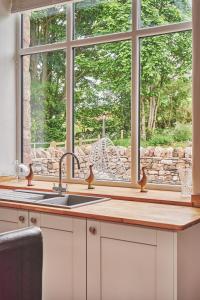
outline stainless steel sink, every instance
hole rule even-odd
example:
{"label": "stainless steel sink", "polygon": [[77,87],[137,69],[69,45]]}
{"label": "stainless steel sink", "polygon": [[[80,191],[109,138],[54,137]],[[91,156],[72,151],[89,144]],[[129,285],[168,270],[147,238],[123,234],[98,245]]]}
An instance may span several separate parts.
{"label": "stainless steel sink", "polygon": [[58,197],[58,193],[54,192],[42,192],[38,191],[26,190],[15,190],[16,193],[22,193],[26,196],[27,196],[31,198],[35,197],[36,198],[39,200],[44,200],[46,199]]}
{"label": "stainless steel sink", "polygon": [[19,202],[36,204],[40,205],[56,207],[65,208],[70,209],[68,208],[73,208],[85,205],[87,205],[110,200],[110,198],[107,198],[91,196],[73,195],[71,194],[59,196],[58,193],[44,192],[33,191],[27,190],[0,190],[0,200],[11,201]]}
{"label": "stainless steel sink", "polygon": [[69,195],[60,196],[53,198],[39,201],[39,204],[42,205],[46,205],[55,207],[66,208],[71,209],[69,208],[74,208],[85,205],[93,204],[101,202],[110,200],[110,198],[106,198],[90,196],[86,196],[67,194]]}
{"label": "stainless steel sink", "polygon": [[55,197],[59,197],[57,193],[46,193],[34,191],[22,190],[0,190],[0,200],[10,201],[30,203],[35,203],[41,200],[47,199]]}

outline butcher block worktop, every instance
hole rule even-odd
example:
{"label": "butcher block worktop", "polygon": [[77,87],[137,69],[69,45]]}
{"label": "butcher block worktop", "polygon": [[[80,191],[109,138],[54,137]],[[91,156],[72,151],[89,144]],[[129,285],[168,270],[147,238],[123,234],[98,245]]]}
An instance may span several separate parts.
{"label": "butcher block worktop", "polygon": [[[88,190],[87,185],[77,184],[68,184],[68,189],[69,193],[74,193],[100,196],[111,197],[112,199],[116,199],[134,201],[142,202],[161,203],[173,204],[174,205],[192,206],[191,197],[181,197],[180,192],[154,190],[150,190],[146,193],[141,193],[139,188],[137,189],[121,187],[101,186],[95,186],[95,189]],[[33,181],[34,186],[27,187],[27,181],[23,180],[18,181],[12,178],[9,180],[4,177],[0,177],[0,188],[15,188],[37,190],[48,191],[52,191],[53,182],[41,181]]]}
{"label": "butcher block worktop", "polygon": [[[85,218],[108,221],[127,224],[131,224],[175,231],[180,231],[200,222],[200,209],[191,206],[189,199],[181,199],[180,193],[170,192],[165,192],[151,191],[144,196],[144,194],[139,198],[141,194],[137,191],[133,192],[136,196],[131,198],[129,191],[129,198],[126,190],[127,196],[121,196],[122,199],[127,197],[129,201],[120,200],[120,195],[113,195],[118,200],[112,199],[112,200],[95,204],[82,206],[82,207],[70,209],[51,207],[33,204],[29,204],[10,201],[0,200],[0,207],[6,207],[24,209],[32,211],[37,211]],[[1,182],[0,188],[25,188],[27,183],[14,180],[7,182]],[[89,194],[93,194],[85,188],[86,186],[77,185],[69,185],[70,192],[74,193]],[[52,187],[52,183],[42,182],[35,182],[34,189],[43,190],[48,190]],[[110,195],[106,192],[110,189],[120,189],[118,188],[98,187],[92,193],[96,195]],[[164,196],[157,198],[155,197],[156,193]],[[150,201],[152,197],[158,201]],[[166,204],[163,204],[165,200],[163,199],[166,198]],[[125,188],[119,190],[122,191],[127,189]],[[174,201],[175,205],[171,205]]]}

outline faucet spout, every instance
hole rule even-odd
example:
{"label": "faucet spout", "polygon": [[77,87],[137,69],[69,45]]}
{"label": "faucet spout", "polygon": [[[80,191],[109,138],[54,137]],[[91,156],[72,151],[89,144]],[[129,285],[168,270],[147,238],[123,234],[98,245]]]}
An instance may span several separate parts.
{"label": "faucet spout", "polygon": [[57,187],[53,187],[53,190],[57,191],[58,193],[59,191],[59,195],[62,195],[62,192],[64,192],[68,189],[63,188],[62,185],[62,164],[63,160],[67,155],[71,155],[76,161],[78,166],[78,169],[80,169],[80,163],[78,158],[74,153],[70,152],[67,152],[63,154],[59,161],[59,186]]}

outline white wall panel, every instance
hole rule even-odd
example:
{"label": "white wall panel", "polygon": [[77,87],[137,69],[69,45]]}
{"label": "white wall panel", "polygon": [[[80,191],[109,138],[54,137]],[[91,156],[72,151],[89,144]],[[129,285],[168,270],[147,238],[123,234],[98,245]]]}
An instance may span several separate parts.
{"label": "white wall panel", "polygon": [[14,167],[14,162],[16,155],[16,70],[15,66],[16,54],[16,16],[9,13],[10,8],[10,4],[8,0],[0,0],[0,175],[9,175],[13,173]]}

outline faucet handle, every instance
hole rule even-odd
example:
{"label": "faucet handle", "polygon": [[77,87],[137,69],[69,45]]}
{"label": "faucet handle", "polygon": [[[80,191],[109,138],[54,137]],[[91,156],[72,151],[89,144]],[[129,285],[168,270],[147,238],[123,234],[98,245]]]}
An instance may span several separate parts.
{"label": "faucet handle", "polygon": [[62,192],[66,192],[67,190],[67,185],[66,183],[66,188],[62,187],[62,185],[60,185],[56,186],[54,182],[52,190],[59,193],[60,194],[62,194]]}
{"label": "faucet handle", "polygon": [[66,187],[61,187],[63,186],[59,187],[61,192],[67,192],[67,185],[66,183]]}
{"label": "faucet handle", "polygon": [[59,186],[56,186],[55,181],[53,184],[52,190],[57,192],[59,190]]}

